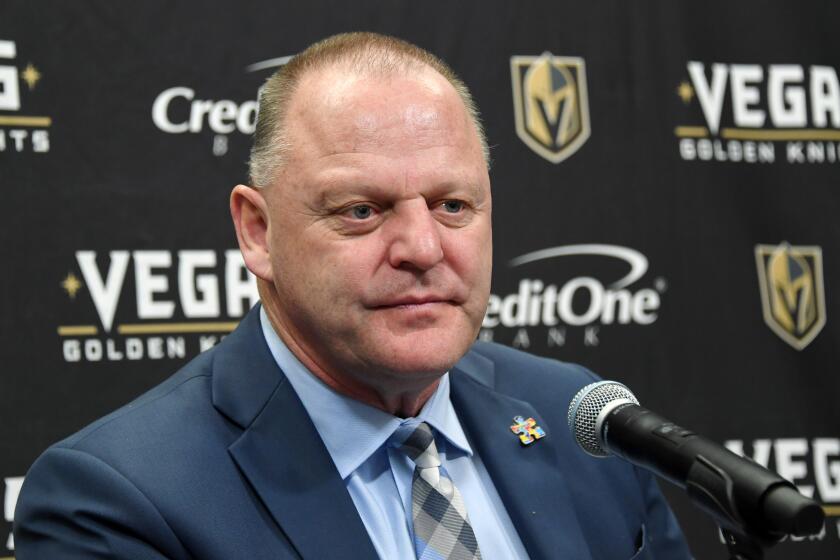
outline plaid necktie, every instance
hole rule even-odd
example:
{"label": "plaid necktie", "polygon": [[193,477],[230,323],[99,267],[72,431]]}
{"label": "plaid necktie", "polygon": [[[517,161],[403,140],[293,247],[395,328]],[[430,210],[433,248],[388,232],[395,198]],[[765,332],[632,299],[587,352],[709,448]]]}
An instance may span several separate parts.
{"label": "plaid necktie", "polygon": [[425,422],[415,426],[402,425],[395,434],[395,441],[403,441],[396,446],[415,463],[412,487],[412,515],[416,556],[418,560],[437,560],[441,559],[462,560],[480,560],[481,556],[475,535],[469,523],[465,505],[461,496],[441,464],[431,429]]}

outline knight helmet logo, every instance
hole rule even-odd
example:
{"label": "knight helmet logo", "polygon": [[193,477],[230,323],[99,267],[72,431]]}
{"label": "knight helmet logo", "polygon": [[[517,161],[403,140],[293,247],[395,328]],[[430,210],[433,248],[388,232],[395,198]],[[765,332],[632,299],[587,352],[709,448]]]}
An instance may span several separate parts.
{"label": "knight helmet logo", "polygon": [[557,57],[546,51],[542,56],[511,56],[511,65],[516,131],[520,139],[536,153],[552,163],[559,163],[574,154],[590,137],[590,124],[584,59],[576,57]]}
{"label": "knight helmet logo", "polygon": [[755,250],[764,319],[768,326],[783,340],[798,350],[802,350],[815,338],[825,325],[826,317],[821,247],[815,246],[792,246],[783,242],[780,246],[768,245],[757,245]]}

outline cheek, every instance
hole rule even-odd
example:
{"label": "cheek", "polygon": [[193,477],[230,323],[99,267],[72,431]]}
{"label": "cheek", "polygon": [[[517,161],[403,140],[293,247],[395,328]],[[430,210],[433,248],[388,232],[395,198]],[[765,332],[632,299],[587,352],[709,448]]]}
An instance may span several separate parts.
{"label": "cheek", "polygon": [[314,293],[318,293],[331,300],[357,300],[375,286],[374,278],[381,262],[382,250],[373,240],[356,238],[314,242],[307,244],[296,252],[292,259],[304,264],[292,265],[299,267],[302,274],[298,280],[307,285]]}
{"label": "cheek", "polygon": [[[272,233],[271,260],[277,290],[284,295],[284,299],[290,303],[303,298],[309,299],[318,296],[327,288],[326,283],[330,276],[330,267],[325,264],[325,253],[323,248],[317,246],[317,241],[302,234],[301,230],[288,227],[275,229]],[[302,304],[300,300],[295,304]]]}
{"label": "cheek", "polygon": [[462,237],[454,247],[454,255],[450,261],[450,265],[466,290],[467,302],[464,309],[473,320],[479,322],[484,318],[490,294],[492,266],[492,247],[489,234],[480,233],[466,240]]}
{"label": "cheek", "polygon": [[365,290],[371,283],[372,276],[371,265],[362,252],[358,251],[341,255],[337,258],[324,263],[324,268],[329,276],[329,281],[335,288],[337,292],[357,296],[363,294]]}
{"label": "cheek", "polygon": [[444,249],[449,256],[448,261],[459,276],[477,287],[489,283],[492,264],[492,249],[490,233],[484,228],[468,232],[456,230],[447,238]]}

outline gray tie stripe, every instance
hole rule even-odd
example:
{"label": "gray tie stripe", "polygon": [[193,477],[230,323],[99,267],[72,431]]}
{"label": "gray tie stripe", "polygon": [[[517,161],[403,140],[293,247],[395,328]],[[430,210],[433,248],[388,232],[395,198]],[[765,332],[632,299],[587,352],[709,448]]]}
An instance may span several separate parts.
{"label": "gray tie stripe", "polygon": [[480,560],[481,556],[473,530],[469,523],[465,506],[462,497],[441,465],[431,429],[426,423],[422,423],[413,428],[406,426],[400,428],[398,433],[413,429],[412,433],[399,445],[399,449],[415,462],[415,468],[412,486],[412,517],[414,526],[416,551],[418,559],[441,557],[454,560]]}

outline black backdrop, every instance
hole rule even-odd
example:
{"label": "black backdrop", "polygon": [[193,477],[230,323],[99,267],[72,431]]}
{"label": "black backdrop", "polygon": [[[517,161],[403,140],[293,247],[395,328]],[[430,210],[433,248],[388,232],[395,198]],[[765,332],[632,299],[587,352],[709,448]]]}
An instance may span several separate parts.
{"label": "black backdrop", "polygon": [[[779,544],[769,558],[830,558],[840,553],[840,420],[833,279],[837,277],[840,135],[838,6],[828,2],[542,2],[326,2],[145,2],[141,5],[89,0],[70,2],[0,2],[0,217],[2,221],[0,313],[0,474],[5,480],[4,521],[0,521],[0,555],[14,555],[10,532],[16,492],[29,465],[44,448],[155,384],[231,329],[253,300],[253,283],[243,274],[227,209],[230,187],[245,180],[256,89],[283,59],[323,36],[346,30],[372,30],[401,36],[445,58],[471,87],[484,116],[493,156],[495,252],[493,294],[482,337],[584,365],[629,385],[645,405],[767,464],[826,504],[827,530],[817,538]],[[678,492],[664,485],[699,559],[726,557],[712,524]],[[539,95],[540,67],[554,77],[549,97]],[[557,134],[541,145],[533,124],[540,120]],[[517,118],[517,104],[548,111]],[[568,110],[571,124],[552,115]]]}

